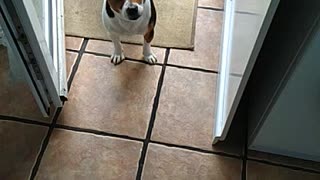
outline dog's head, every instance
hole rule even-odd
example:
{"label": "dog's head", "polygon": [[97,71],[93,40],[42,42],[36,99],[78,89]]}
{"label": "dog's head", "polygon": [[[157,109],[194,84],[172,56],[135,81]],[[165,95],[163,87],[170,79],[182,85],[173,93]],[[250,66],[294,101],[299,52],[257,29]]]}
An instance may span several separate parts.
{"label": "dog's head", "polygon": [[137,20],[143,14],[144,8],[144,4],[145,0],[107,0],[110,6],[113,10],[117,12],[124,18],[130,20]]}

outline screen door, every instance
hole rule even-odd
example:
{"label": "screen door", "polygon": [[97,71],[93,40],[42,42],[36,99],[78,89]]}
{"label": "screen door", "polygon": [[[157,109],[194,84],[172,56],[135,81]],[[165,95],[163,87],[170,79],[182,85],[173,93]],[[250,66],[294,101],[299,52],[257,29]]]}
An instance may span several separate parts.
{"label": "screen door", "polygon": [[36,0],[0,0],[0,25],[2,28],[8,42],[12,46],[12,51],[16,57],[16,63],[21,64],[22,70],[34,97],[40,109],[44,116],[49,116],[50,110],[52,107],[56,108],[62,106],[62,102],[67,96],[66,72],[64,38],[63,5],[63,1],[61,0],[42,1]]}

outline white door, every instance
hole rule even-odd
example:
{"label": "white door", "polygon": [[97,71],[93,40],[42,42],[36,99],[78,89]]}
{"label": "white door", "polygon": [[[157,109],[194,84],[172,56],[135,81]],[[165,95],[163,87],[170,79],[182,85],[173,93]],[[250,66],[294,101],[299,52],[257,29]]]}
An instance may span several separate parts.
{"label": "white door", "polygon": [[15,56],[15,63],[21,64],[23,68],[22,70],[39,107],[44,116],[48,116],[51,108],[62,107],[62,100],[67,97],[66,70],[64,39],[63,5],[63,0],[52,0],[48,1],[30,0],[0,0],[0,24],[6,36],[6,39],[12,48],[12,51]]}
{"label": "white door", "polygon": [[224,140],[227,134],[241,98],[251,72],[258,54],[260,50],[268,29],[280,0],[225,0],[225,12],[222,43],[220,62],[220,70],[217,89],[217,106],[214,127],[214,132],[213,143]]}

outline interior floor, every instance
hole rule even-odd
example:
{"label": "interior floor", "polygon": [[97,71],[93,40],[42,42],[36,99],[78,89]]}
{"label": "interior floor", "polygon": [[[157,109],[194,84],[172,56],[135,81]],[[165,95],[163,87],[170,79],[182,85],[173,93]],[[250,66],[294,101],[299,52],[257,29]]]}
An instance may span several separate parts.
{"label": "interior floor", "polygon": [[[320,179],[320,165],[311,162],[249,151],[245,147],[245,134],[244,121],[234,122],[226,140],[212,147],[212,132],[216,91],[216,84],[223,17],[223,0],[199,0],[194,51],[154,47],[153,49],[158,58],[158,63],[152,67],[141,61],[141,46],[124,43],[124,49],[127,59],[117,67],[110,63],[111,42],[77,37],[66,37],[68,82],[70,92],[68,99],[63,108],[49,118],[45,118],[37,111],[35,102],[24,83],[18,88],[11,83],[2,86],[0,94],[0,168],[0,179],[84,179],[201,179],[205,180],[270,179]],[[3,65],[4,61],[0,61],[0,74],[1,82],[9,78],[6,74],[8,65]]]}

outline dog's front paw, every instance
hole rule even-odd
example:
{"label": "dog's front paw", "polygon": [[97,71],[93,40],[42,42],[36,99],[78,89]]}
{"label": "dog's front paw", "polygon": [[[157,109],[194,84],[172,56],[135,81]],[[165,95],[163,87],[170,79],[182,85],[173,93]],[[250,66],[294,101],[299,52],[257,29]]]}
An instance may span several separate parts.
{"label": "dog's front paw", "polygon": [[157,61],[157,57],[152,53],[148,55],[144,55],[144,59],[147,63],[151,64],[155,64]]}
{"label": "dog's front paw", "polygon": [[114,53],[111,57],[111,62],[115,65],[117,65],[121,63],[125,58],[124,54],[123,53],[117,54],[119,53]]}

